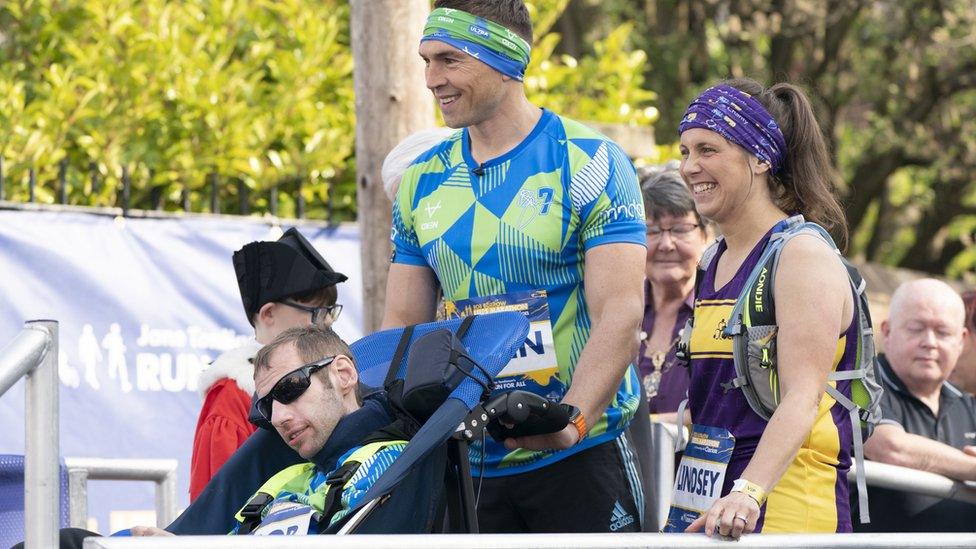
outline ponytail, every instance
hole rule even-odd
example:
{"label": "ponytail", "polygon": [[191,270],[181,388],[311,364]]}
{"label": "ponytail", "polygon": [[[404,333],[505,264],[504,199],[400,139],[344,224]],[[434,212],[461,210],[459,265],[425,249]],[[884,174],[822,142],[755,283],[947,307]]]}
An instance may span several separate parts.
{"label": "ponytail", "polygon": [[784,135],[787,146],[784,168],[768,177],[771,194],[777,206],[790,215],[801,214],[808,220],[823,226],[833,234],[840,250],[845,250],[848,239],[848,229],[844,210],[834,194],[841,180],[838,172],[832,164],[827,145],[809,100],[801,89],[791,84],[784,83],[776,84],[767,89],[751,79],[734,79],[725,83],[753,96],[775,119]]}

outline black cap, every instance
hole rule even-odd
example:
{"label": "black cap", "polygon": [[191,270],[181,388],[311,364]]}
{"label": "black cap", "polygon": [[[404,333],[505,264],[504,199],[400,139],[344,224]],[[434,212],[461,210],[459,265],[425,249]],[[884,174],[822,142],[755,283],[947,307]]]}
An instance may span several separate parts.
{"label": "black cap", "polygon": [[289,228],[276,242],[266,241],[251,242],[233,254],[233,261],[243,304],[248,320],[253,324],[253,317],[264,304],[280,300],[289,296],[308,292],[335,285],[348,280],[345,275],[334,270],[297,229]]}

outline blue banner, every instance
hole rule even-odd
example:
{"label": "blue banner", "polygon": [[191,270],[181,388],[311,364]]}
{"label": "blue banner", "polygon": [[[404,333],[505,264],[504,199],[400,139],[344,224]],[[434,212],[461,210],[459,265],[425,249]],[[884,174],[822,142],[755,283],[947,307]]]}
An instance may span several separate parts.
{"label": "blue banner", "polygon": [[[222,352],[254,336],[244,313],[231,260],[232,252],[253,240],[276,240],[283,228],[258,219],[196,216],[156,218],[126,218],[80,212],[0,211],[0,347],[6,345],[22,328],[27,319],[53,319],[60,322],[60,452],[63,457],[176,458],[178,462],[180,508],[188,504],[187,492],[191,445],[202,398],[198,386],[199,373]],[[361,279],[358,229],[352,225],[331,229],[302,223],[298,228],[335,269],[348,275],[349,281],[339,286],[339,302],[345,306],[335,328],[349,343],[361,337]],[[102,534],[115,527],[127,527],[123,513],[110,522],[109,511],[152,510],[154,506],[152,483],[89,482],[89,510]],[[0,453],[24,453],[24,394],[22,381],[0,398]]]}

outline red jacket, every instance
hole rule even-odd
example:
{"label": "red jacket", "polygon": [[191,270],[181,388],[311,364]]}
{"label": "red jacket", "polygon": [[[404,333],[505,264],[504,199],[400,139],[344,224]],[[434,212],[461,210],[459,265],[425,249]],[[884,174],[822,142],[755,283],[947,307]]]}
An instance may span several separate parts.
{"label": "red jacket", "polygon": [[191,461],[189,490],[191,503],[198,496],[215,473],[256,429],[247,419],[254,389],[252,357],[261,346],[255,340],[240,347],[228,351],[220,356],[201,374],[199,386],[204,395],[204,402],[195,431]]}

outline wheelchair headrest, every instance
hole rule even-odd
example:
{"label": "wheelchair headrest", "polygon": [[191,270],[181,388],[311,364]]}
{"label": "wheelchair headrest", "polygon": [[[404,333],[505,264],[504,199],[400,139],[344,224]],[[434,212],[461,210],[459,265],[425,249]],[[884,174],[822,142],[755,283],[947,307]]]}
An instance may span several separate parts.
{"label": "wheelchair headrest", "polygon": [[406,373],[403,379],[393,379],[386,387],[391,403],[397,408],[406,412],[419,424],[425,422],[461,382],[465,377],[469,377],[482,386],[485,399],[492,390],[491,376],[472,358],[456,335],[451,330],[441,328],[421,336],[411,345],[408,356]]}

